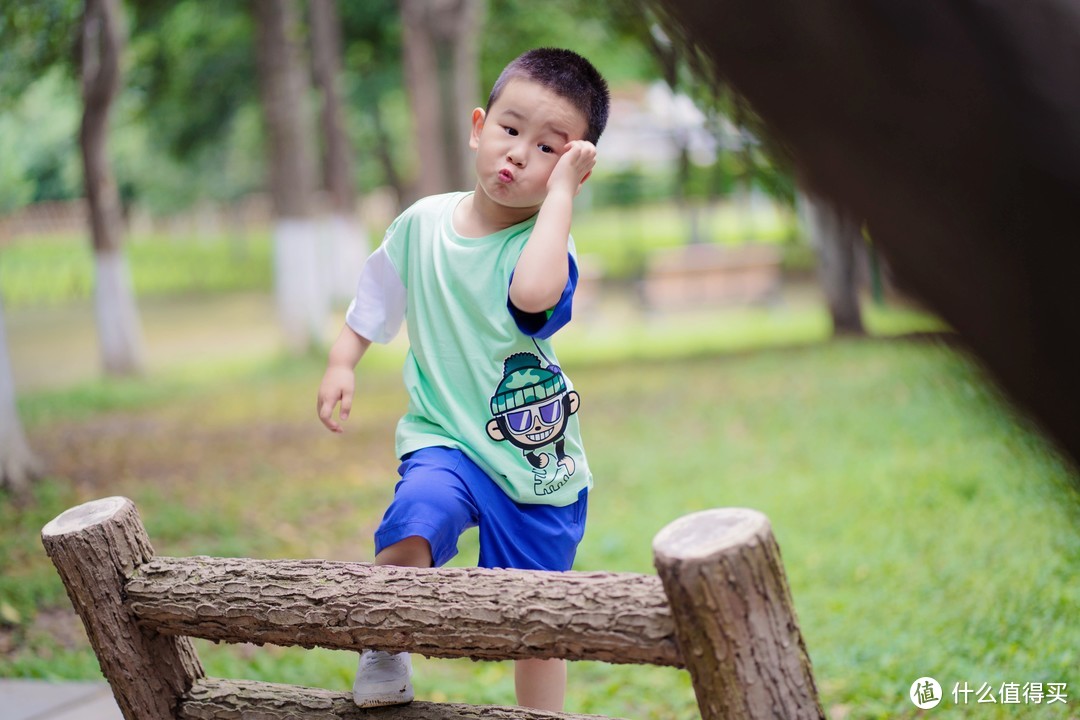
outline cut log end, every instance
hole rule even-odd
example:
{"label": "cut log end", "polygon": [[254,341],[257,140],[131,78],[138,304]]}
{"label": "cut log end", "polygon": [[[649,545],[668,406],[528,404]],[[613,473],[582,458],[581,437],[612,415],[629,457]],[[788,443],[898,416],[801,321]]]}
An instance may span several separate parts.
{"label": "cut log end", "polygon": [[680,518],[665,526],[653,539],[653,549],[656,557],[676,561],[706,558],[732,548],[755,542],[757,538],[767,537],[772,533],[768,518],[760,512],[744,508],[721,508],[698,512]]}
{"label": "cut log end", "polygon": [[130,499],[119,496],[114,496],[85,503],[67,510],[45,525],[42,531],[42,537],[56,537],[82,531],[110,520],[126,509],[135,507]]}

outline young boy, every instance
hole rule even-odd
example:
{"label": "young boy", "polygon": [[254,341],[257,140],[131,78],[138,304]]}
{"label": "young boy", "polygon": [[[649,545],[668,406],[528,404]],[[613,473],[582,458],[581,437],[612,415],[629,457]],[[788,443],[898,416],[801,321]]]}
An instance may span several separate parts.
{"label": "young boy", "polygon": [[[372,341],[389,342],[406,316],[410,348],[403,371],[410,405],[397,427],[396,446],[402,480],[376,534],[376,564],[425,567],[442,565],[455,555],[458,536],[469,527],[480,526],[480,567],[565,571],[571,568],[582,534],[592,479],[582,447],[577,416],[580,398],[556,361],[549,338],[569,320],[578,275],[570,232],[573,200],[595,164],[595,144],[608,120],[609,94],[605,81],[587,60],[568,50],[543,48],[526,52],[508,65],[495,83],[486,107],[473,110],[470,146],[476,153],[477,184],[473,192],[425,197],[398,217],[364,267],[342,331],[333,346],[318,395],[318,415],[334,433],[349,415],[354,391],[355,367]],[[409,654],[364,651],[352,691],[361,708],[403,703],[413,698]],[[539,709],[562,710],[566,679],[564,660],[521,660],[514,668],[518,703]]]}

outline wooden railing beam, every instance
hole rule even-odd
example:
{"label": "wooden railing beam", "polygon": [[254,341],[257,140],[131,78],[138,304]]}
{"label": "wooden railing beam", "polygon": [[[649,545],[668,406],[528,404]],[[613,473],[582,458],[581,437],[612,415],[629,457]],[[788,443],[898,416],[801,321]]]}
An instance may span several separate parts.
{"label": "wooden railing beam", "polygon": [[418,569],[315,560],[259,560],[200,557],[186,558],[158,557],[139,568],[125,586],[129,605],[142,625],[164,634],[189,636],[231,643],[265,643],[351,650],[374,649],[415,652],[432,657],[466,657],[479,660],[545,658],[681,666],[682,660],[674,639],[674,626],[658,577],[627,573],[561,573],[473,568]]}
{"label": "wooden railing beam", "polygon": [[304,687],[237,680],[224,680],[208,678],[198,682],[183,700],[179,709],[178,720],[234,720],[242,718],[257,718],[261,720],[295,720],[302,718],[325,720],[358,720],[377,717],[381,720],[611,720],[605,716],[571,714],[537,711],[519,707],[485,706],[450,703],[415,702],[401,706],[364,710],[357,708],[349,694]]}

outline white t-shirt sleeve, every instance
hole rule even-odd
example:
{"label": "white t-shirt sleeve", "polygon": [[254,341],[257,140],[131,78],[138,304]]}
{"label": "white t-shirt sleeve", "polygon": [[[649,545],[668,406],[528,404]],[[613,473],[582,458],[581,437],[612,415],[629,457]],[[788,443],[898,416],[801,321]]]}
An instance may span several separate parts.
{"label": "white t-shirt sleeve", "polygon": [[405,317],[406,305],[406,289],[384,246],[380,246],[367,260],[362,268],[355,296],[346,313],[346,324],[359,335],[374,342],[388,343],[396,336]]}

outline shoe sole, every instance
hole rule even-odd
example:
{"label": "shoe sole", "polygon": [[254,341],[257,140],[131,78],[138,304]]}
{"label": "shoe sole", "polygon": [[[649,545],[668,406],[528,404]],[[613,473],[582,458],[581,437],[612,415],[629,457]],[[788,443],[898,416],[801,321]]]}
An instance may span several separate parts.
{"label": "shoe sole", "polygon": [[375,696],[359,699],[354,696],[354,702],[357,707],[365,709],[369,708],[399,705],[404,705],[413,702],[414,698],[413,693],[405,693],[404,691],[393,695],[385,695]]}

